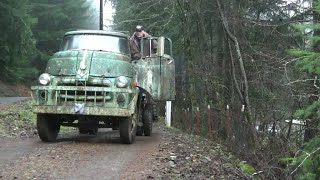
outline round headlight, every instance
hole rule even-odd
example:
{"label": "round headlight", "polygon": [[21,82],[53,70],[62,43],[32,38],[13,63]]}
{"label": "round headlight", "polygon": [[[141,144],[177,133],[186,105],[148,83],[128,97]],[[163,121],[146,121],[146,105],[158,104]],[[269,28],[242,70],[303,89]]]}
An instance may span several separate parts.
{"label": "round headlight", "polygon": [[116,81],[116,87],[120,88],[124,88],[128,86],[128,81],[126,77],[122,76],[121,76],[117,78]]}
{"label": "round headlight", "polygon": [[44,73],[40,75],[39,79],[39,83],[42,85],[48,85],[49,84],[51,79],[49,74],[48,73]]}

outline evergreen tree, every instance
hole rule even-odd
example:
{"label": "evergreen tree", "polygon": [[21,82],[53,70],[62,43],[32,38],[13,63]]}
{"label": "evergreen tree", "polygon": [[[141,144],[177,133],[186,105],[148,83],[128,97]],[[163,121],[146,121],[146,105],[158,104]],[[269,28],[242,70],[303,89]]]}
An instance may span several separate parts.
{"label": "evergreen tree", "polygon": [[90,8],[91,0],[87,1],[88,0],[30,0],[32,9],[32,16],[37,18],[37,25],[32,28],[32,30],[37,41],[36,46],[39,51],[38,56],[33,59],[33,63],[35,67],[40,70],[43,70],[48,59],[53,53],[58,51],[61,40],[65,32],[72,30],[87,29],[98,29],[98,24],[95,28],[92,23],[92,17],[96,16],[94,11]]}
{"label": "evergreen tree", "polygon": [[30,10],[28,4],[28,0],[24,1],[14,0],[5,0],[0,2],[0,35],[1,33],[0,42],[0,62],[2,69],[0,72],[0,80],[12,81],[21,80],[28,78],[33,78],[36,71],[34,68],[31,68],[29,59],[31,55],[35,52],[35,46],[32,30],[31,32],[31,27],[35,24],[35,20],[28,14]]}
{"label": "evergreen tree", "polygon": [[320,106],[319,96],[320,90],[319,76],[320,76],[320,29],[320,0],[312,0],[312,16],[306,16],[306,19],[312,20],[307,22],[299,23],[293,25],[301,37],[303,44],[300,49],[293,49],[289,50],[289,54],[298,57],[297,66],[301,72],[300,74],[304,80],[299,80],[304,90],[301,94],[301,103],[303,107],[295,113],[296,117],[306,120],[306,124],[304,136],[305,143],[300,155],[295,160],[295,170],[292,172],[298,172],[297,177],[301,179],[315,180],[320,178],[320,122],[319,120],[320,114],[319,110]]}

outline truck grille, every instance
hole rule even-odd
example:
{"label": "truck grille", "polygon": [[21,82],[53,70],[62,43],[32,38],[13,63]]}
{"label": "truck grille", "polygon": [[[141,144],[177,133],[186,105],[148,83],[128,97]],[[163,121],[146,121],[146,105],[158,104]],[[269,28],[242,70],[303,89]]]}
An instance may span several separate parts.
{"label": "truck grille", "polygon": [[72,101],[91,102],[98,102],[98,103],[112,100],[112,96],[110,92],[91,91],[74,91],[66,90],[62,90],[58,92],[58,97],[60,101],[65,101],[63,102]]}
{"label": "truck grille", "polygon": [[99,105],[104,106],[108,103],[112,102],[114,98],[114,92],[112,92],[110,88],[102,87],[98,87],[76,86],[65,86],[47,87],[43,86],[32,91],[34,97],[38,97],[36,103],[40,105],[40,104],[55,105],[62,105],[72,103],[79,103],[81,102],[89,104],[93,106]]}
{"label": "truck grille", "polygon": [[57,96],[57,101],[60,102],[88,102],[94,102],[95,104],[99,104],[103,103],[103,104],[108,101],[112,100],[112,93],[108,92],[91,90],[86,90],[85,86],[86,87],[90,87],[90,89],[94,89],[97,87],[110,87],[111,84],[108,85],[96,84],[87,83],[86,81],[79,81],[75,80],[75,82],[71,83],[63,83],[60,85],[67,87],[76,87],[76,90],[61,90],[56,92],[58,97]]}

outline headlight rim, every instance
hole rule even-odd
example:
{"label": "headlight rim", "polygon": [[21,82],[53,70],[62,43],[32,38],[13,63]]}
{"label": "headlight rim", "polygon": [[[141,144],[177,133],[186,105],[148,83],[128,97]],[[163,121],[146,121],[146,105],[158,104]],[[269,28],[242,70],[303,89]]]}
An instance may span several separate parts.
{"label": "headlight rim", "polygon": [[47,85],[50,84],[51,80],[51,78],[50,74],[46,73],[44,73],[40,75],[38,79],[39,80],[39,84],[43,85]]}
{"label": "headlight rim", "polygon": [[128,87],[129,83],[128,79],[126,79],[128,78],[124,76],[120,76],[116,78],[115,82],[115,86],[119,88],[124,88]]}

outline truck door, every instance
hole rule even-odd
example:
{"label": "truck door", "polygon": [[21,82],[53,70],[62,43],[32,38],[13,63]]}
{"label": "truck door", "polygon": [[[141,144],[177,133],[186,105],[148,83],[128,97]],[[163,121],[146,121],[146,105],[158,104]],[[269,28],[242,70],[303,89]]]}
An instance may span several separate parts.
{"label": "truck door", "polygon": [[172,43],[169,38],[159,37],[160,38],[144,39],[148,41],[156,40],[158,44],[157,53],[147,56],[137,61],[133,61],[133,65],[137,73],[137,78],[138,86],[152,96],[154,100],[159,101],[167,101],[175,99],[175,67],[174,60],[172,56]]}

